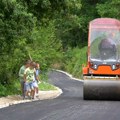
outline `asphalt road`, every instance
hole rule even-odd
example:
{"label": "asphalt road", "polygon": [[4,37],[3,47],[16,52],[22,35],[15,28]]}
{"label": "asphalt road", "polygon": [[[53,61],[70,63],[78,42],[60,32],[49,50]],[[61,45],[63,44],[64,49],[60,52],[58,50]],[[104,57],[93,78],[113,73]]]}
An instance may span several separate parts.
{"label": "asphalt road", "polygon": [[55,99],[51,100],[37,101],[29,103],[20,104],[11,106],[6,108],[0,109],[0,120],[120,120],[120,101],[91,101],[83,100],[83,95],[82,90],[83,84],[82,82],[73,80],[69,78],[69,77],[62,73],[56,72],[51,72],[49,76],[49,82],[59,87],[63,90],[63,94],[59,97]]}

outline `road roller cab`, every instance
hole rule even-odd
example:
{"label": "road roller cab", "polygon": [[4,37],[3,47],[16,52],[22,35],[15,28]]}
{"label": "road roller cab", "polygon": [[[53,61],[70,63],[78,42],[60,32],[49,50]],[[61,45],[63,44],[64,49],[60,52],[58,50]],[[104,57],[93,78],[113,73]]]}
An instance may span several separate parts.
{"label": "road roller cab", "polygon": [[89,23],[88,45],[87,58],[87,66],[83,68],[84,88],[83,92],[84,98],[85,99],[106,99],[110,100],[119,99],[120,101],[120,79],[119,81],[120,73],[120,21],[115,19],[109,18],[99,18],[94,20]]}

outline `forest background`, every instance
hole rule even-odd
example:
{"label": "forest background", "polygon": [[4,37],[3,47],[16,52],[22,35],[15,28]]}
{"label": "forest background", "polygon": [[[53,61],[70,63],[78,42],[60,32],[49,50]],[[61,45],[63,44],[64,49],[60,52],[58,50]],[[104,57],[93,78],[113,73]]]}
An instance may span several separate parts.
{"label": "forest background", "polygon": [[88,36],[88,25],[90,21],[96,18],[105,17],[120,19],[120,0],[0,0],[0,91],[0,95],[4,95],[10,90],[16,93],[16,81],[18,81],[18,73],[19,69],[23,63],[23,61],[31,56],[34,61],[38,61],[41,66],[41,70],[43,74],[51,68],[55,68],[60,69],[66,71],[70,73],[76,77],[80,78],[82,69],[82,64],[86,63],[87,40]]}

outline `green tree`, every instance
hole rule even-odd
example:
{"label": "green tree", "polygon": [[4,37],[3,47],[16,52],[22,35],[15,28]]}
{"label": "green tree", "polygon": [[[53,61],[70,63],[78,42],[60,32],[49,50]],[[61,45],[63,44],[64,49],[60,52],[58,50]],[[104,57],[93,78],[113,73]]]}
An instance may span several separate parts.
{"label": "green tree", "polygon": [[[22,65],[22,61],[29,58],[30,54],[34,60],[39,61],[42,65],[42,69],[47,69],[53,63],[61,61],[65,64],[62,65],[70,64],[68,66],[64,66],[67,70],[72,67],[74,72],[70,71],[71,73],[75,73],[79,70],[78,65],[81,58],[79,59],[77,52],[81,52],[82,47],[87,46],[88,32],[88,23],[92,20],[96,18],[103,17],[110,17],[120,19],[120,9],[119,4],[120,6],[120,1],[118,0],[61,0],[0,0],[0,35],[1,33],[0,40],[0,63],[1,61],[0,68],[0,84],[6,84],[12,83],[13,79],[17,76],[20,65]],[[66,59],[66,54],[67,54],[70,48],[70,52]],[[70,63],[76,61],[76,60],[79,61],[75,64]],[[69,55],[71,55],[72,60],[69,59]],[[72,50],[75,51],[72,55]],[[84,47],[83,50],[87,50]],[[79,76],[79,72],[78,73]]]}
{"label": "green tree", "polygon": [[54,25],[54,21],[50,21],[47,27],[41,26],[43,27],[37,28],[36,27],[31,35],[31,37],[33,41],[33,43],[32,43],[27,46],[27,52],[28,50],[33,60],[38,61],[39,61],[42,66],[41,66],[42,68],[40,69],[47,69],[51,64],[56,62],[57,61],[61,58],[61,47],[62,45],[60,40],[56,37],[55,33],[56,29]]}
{"label": "green tree", "polygon": [[99,15],[102,17],[108,17],[113,18],[120,19],[120,6],[119,8],[120,4],[120,0],[105,0],[105,2],[100,4],[99,2],[96,7]]}
{"label": "green tree", "polygon": [[63,47],[63,49],[67,49],[69,46],[74,47],[78,45],[80,45],[81,40],[80,37],[81,39],[81,34],[79,34],[80,30],[82,27],[80,20],[79,13],[80,15],[81,7],[82,7],[81,0],[66,0],[65,4],[65,8],[60,11],[60,15],[56,14],[55,18],[57,18],[56,20],[57,34],[60,39],[61,39]]}
{"label": "green tree", "polygon": [[0,40],[0,63],[1,61],[0,68],[0,83],[2,84],[6,84],[12,83],[12,80],[17,73],[18,72],[16,67],[26,55],[25,55],[26,53],[24,49],[23,50],[23,46],[25,46],[30,39],[29,38],[30,35],[34,26],[35,19],[32,14],[27,12],[27,11],[21,3],[19,3],[15,0],[0,0],[0,35],[1,33]]}

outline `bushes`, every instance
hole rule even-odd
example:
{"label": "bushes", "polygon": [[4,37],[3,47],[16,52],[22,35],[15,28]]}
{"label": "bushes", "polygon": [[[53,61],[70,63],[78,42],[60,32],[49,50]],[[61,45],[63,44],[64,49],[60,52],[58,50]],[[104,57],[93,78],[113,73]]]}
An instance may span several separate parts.
{"label": "bushes", "polygon": [[7,92],[7,91],[6,87],[1,84],[0,85],[0,96],[5,96]]}
{"label": "bushes", "polygon": [[64,63],[65,61],[64,70],[65,70],[72,74],[74,76],[80,78],[82,73],[82,65],[85,64],[86,64],[86,60],[87,56],[86,55],[87,51],[87,47],[85,47],[81,49],[79,48],[69,49],[65,54],[64,61],[65,59]]}
{"label": "bushes", "polygon": [[[1,89],[0,96],[5,96],[9,94],[16,94],[20,93],[20,86],[17,80],[18,78],[18,74],[19,68],[23,65],[23,61],[26,59],[29,59],[29,55],[31,56],[34,61],[38,61],[40,64],[42,72],[43,71],[47,71],[52,63],[53,63],[59,59],[61,55],[60,51],[61,47],[61,45],[60,40],[57,39],[55,35],[55,31],[54,22],[52,21],[51,20],[47,27],[35,28],[33,30],[32,34],[29,36],[30,40],[23,37],[19,38],[19,39],[14,40],[18,42],[15,42],[16,45],[11,49],[13,50],[8,52],[4,51],[3,54],[0,54],[0,63],[1,61],[0,68],[0,81]],[[42,75],[42,79],[47,79],[45,75]],[[47,86],[49,86],[48,84]]]}
{"label": "bushes", "polygon": [[5,96],[9,95],[20,94],[21,93],[20,86],[19,82],[17,80],[16,82],[13,82],[13,84],[6,85],[8,84],[4,85],[0,84],[0,96]]}
{"label": "bushes", "polygon": [[34,41],[30,44],[29,44],[27,48],[33,60],[41,62],[40,63],[42,68],[40,68],[44,70],[48,68],[49,68],[50,65],[59,59],[61,55],[60,50],[62,45],[59,39],[56,37],[55,32],[56,30],[54,25],[54,21],[50,21],[47,27],[36,28],[33,32],[31,36],[31,39]]}
{"label": "bushes", "polygon": [[76,77],[81,78],[82,74],[82,65],[86,65],[87,59],[87,47],[79,48],[80,47],[72,48],[69,47],[67,51],[63,52],[59,60],[52,65],[52,68],[56,69],[60,69],[66,71]]}

